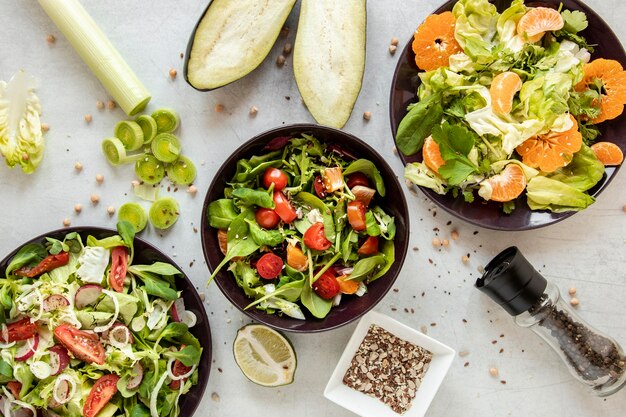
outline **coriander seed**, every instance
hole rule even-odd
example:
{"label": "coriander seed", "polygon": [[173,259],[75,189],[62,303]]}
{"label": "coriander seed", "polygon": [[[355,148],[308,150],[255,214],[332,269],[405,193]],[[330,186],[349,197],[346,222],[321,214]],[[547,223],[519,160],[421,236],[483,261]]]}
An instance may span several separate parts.
{"label": "coriander seed", "polygon": [[277,57],[276,64],[277,66],[281,67],[285,64],[286,60],[286,57],[282,54]]}
{"label": "coriander seed", "polygon": [[458,231],[454,230],[451,233],[451,238],[452,240],[456,240],[459,238],[459,234]]}
{"label": "coriander seed", "polygon": [[223,112],[225,108],[224,105],[217,103],[219,104],[216,104],[214,109],[216,113],[221,113]]}
{"label": "coriander seed", "polygon": [[497,377],[499,373],[498,369],[494,367],[493,367],[489,369],[490,376]]}
{"label": "coriander seed", "polygon": [[95,178],[97,183],[102,184],[104,180],[104,176],[101,174],[97,174]]}
{"label": "coriander seed", "polygon": [[75,204],[74,206],[74,210],[76,213],[80,213],[82,210],[82,205],[80,204]]}
{"label": "coriander seed", "polygon": [[115,109],[117,105],[114,100],[109,100],[107,104],[108,109],[111,110]]}
{"label": "coriander seed", "polygon": [[65,227],[69,227],[71,224],[71,222],[69,218],[65,218],[63,221],[63,226]]}
{"label": "coriander seed", "polygon": [[46,39],[47,43],[51,45],[52,43],[53,45],[56,41],[55,35],[49,34]]}
{"label": "coriander seed", "polygon": [[467,263],[469,260],[469,259],[467,255],[463,255],[461,258],[461,259],[463,263]]}
{"label": "coriander seed", "polygon": [[573,296],[574,295],[576,294],[577,290],[575,287],[571,287],[570,289],[569,287],[568,293]]}
{"label": "coriander seed", "polygon": [[96,108],[99,110],[103,110],[105,107],[105,105],[103,101],[99,100],[96,103]]}
{"label": "coriander seed", "polygon": [[432,240],[432,245],[435,247],[437,247],[441,246],[442,242],[441,241],[438,237],[434,237]]}
{"label": "coriander seed", "polygon": [[198,190],[196,186],[194,185],[190,185],[187,190],[187,193],[192,194],[190,195],[195,196]]}
{"label": "coriander seed", "polygon": [[390,45],[389,48],[389,52],[392,56],[393,55],[396,53],[397,48],[398,47],[394,45]]}
{"label": "coriander seed", "polygon": [[87,123],[91,123],[93,120],[93,118],[91,114],[86,114],[84,117],[85,122]]}
{"label": "coriander seed", "polygon": [[573,306],[575,306],[579,305],[579,301],[578,298],[575,297],[570,300],[570,304]]}
{"label": "coriander seed", "polygon": [[108,215],[112,216],[114,214],[116,210],[114,206],[109,206],[108,208],[107,206],[107,211]]}
{"label": "coriander seed", "polygon": [[255,106],[253,106],[250,108],[249,115],[253,117],[257,115],[258,111],[258,108]]}
{"label": "coriander seed", "polygon": [[48,123],[41,123],[41,128],[43,132],[45,132],[49,131],[50,128]]}
{"label": "coriander seed", "polygon": [[363,118],[367,121],[369,121],[371,119],[372,115],[373,114],[369,111],[365,111],[363,114]]}
{"label": "coriander seed", "polygon": [[391,45],[397,46],[399,42],[399,39],[396,37],[392,37],[392,38],[390,42]]}
{"label": "coriander seed", "polygon": [[91,202],[95,205],[99,203],[100,199],[100,196],[97,194],[92,194],[90,197]]}
{"label": "coriander seed", "polygon": [[289,55],[292,52],[293,46],[291,43],[286,43],[284,46],[283,50],[283,54],[285,55]]}
{"label": "coriander seed", "polygon": [[83,167],[83,166],[80,162],[76,162],[74,166],[74,169],[79,172],[82,171]]}
{"label": "coriander seed", "polygon": [[169,70],[169,75],[171,79],[175,79],[177,75],[177,70],[173,68]]}

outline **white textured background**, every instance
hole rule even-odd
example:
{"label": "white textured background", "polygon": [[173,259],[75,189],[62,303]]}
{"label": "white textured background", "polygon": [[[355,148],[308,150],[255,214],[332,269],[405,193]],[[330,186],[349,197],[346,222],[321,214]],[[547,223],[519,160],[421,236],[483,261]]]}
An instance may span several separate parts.
{"label": "white textured background", "polygon": [[[428,414],[432,417],[471,416],[489,417],[512,416],[624,417],[626,410],[626,390],[605,400],[594,397],[575,381],[553,353],[530,332],[516,327],[506,313],[473,288],[478,268],[503,248],[515,243],[538,269],[563,289],[578,287],[581,315],[626,346],[626,214],[621,210],[625,203],[626,172],[622,171],[592,207],[559,224],[531,232],[503,233],[472,227],[438,210],[421,195],[407,194],[411,211],[411,245],[404,268],[396,284],[397,292],[390,292],[376,309],[418,329],[426,324],[430,335],[469,356],[456,359]],[[181,56],[192,28],[205,7],[207,1],[159,1],[84,0],[86,7],[154,96],[149,109],[168,105],[179,110],[182,120],[180,135],[184,151],[198,164],[198,195],[194,198],[181,191],[175,194],[182,207],[182,217],[171,231],[162,236],[148,229],[142,236],[172,255],[206,296],[206,306],[212,327],[214,362],[207,392],[197,416],[348,416],[352,414],[323,399],[322,391],[354,325],[323,334],[291,336],[299,357],[295,384],[279,389],[263,389],[248,382],[234,364],[231,347],[236,331],[247,319],[232,307],[215,286],[203,289],[208,274],[202,258],[199,236],[192,230],[200,221],[203,196],[220,163],[243,141],[260,132],[282,124],[313,121],[301,103],[292,74],[291,57],[281,70],[274,63],[286,41],[294,42],[298,5],[288,20],[289,37],[280,39],[263,65],[244,79],[209,94],[195,91],[183,81]],[[64,217],[70,218],[73,225],[115,226],[105,211],[131,199],[132,167],[110,168],[99,151],[101,139],[111,134],[115,122],[125,117],[120,109],[97,111],[96,100],[108,100],[107,94],[34,0],[0,0],[0,79],[7,80],[17,69],[24,69],[41,79],[39,93],[44,111],[43,120],[50,124],[45,157],[38,171],[30,177],[0,165],[1,235],[0,252],[2,256],[27,239],[61,226]],[[345,129],[374,145],[400,174],[402,165],[392,151],[393,144],[388,121],[388,98],[390,81],[397,59],[386,52],[392,36],[407,41],[415,28],[440,2],[432,0],[369,0],[368,11],[367,62],[363,87],[352,117]],[[621,40],[626,39],[626,3],[619,0],[589,0],[589,4],[609,23]],[[453,228],[462,236],[445,250],[434,250],[430,243],[438,227],[440,237],[447,238]],[[94,208],[88,200],[91,193],[101,194],[101,203]],[[171,67],[178,69],[179,78],[172,82],[167,74]],[[48,46],[45,37],[51,33],[57,36],[56,45]],[[492,378],[488,371],[491,366],[499,367],[500,378]],[[260,109],[256,118],[250,118],[247,111],[253,105]],[[85,209],[78,216],[72,211],[75,203],[82,203]],[[374,115],[368,124],[360,117],[366,109]],[[88,126],[82,119],[87,112],[93,114],[94,121]],[[78,175],[72,167],[79,160],[85,167]],[[103,173],[106,182],[96,185],[95,174]],[[470,252],[469,265],[461,264],[461,255]],[[227,110],[219,114],[212,111],[218,102]],[[213,392],[218,393],[220,401],[210,400]]]}

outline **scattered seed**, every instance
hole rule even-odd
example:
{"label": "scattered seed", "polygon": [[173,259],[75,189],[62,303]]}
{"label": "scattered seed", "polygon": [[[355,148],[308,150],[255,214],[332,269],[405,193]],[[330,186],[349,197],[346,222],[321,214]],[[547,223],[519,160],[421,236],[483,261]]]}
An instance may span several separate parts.
{"label": "scattered seed", "polygon": [[570,300],[570,304],[573,306],[575,306],[579,305],[579,301],[578,298],[575,297]]}
{"label": "scattered seed", "polygon": [[99,203],[100,199],[100,196],[96,194],[92,194],[90,198],[91,202],[95,205]]}
{"label": "scattered seed", "polygon": [[104,180],[104,176],[101,174],[97,174],[95,178],[97,183],[102,184]]}
{"label": "scattered seed", "polygon": [[456,240],[459,238],[459,234],[458,231],[454,230],[451,233],[451,238],[452,240]]}
{"label": "scattered seed", "polygon": [[494,367],[493,367],[489,369],[490,376],[497,377],[499,373],[498,369]]}
{"label": "scattered seed", "polygon": [[47,43],[50,44],[54,44],[56,41],[55,35],[49,34],[46,39]]}
{"label": "scattered seed", "polygon": [[464,254],[461,258],[461,259],[463,263],[467,263],[469,260],[469,258],[465,255]]}
{"label": "scattered seed", "polygon": [[392,38],[390,42],[391,45],[397,46],[399,42],[399,39],[396,37],[392,37]]}
{"label": "scattered seed", "polygon": [[286,43],[284,46],[283,50],[283,54],[285,55],[289,55],[292,52],[293,46],[291,43]]}
{"label": "scattered seed", "polygon": [[82,171],[83,167],[83,166],[80,162],[76,162],[74,166],[74,169],[79,172]]}
{"label": "scattered seed", "polygon": [[390,45],[389,48],[389,52],[392,56],[393,55],[396,53],[397,47],[396,45]]}
{"label": "scattered seed", "polygon": [[505,385],[507,383],[506,380],[502,380],[499,382],[503,385]]}
{"label": "scattered seed", "polygon": [[220,401],[220,397],[218,393],[214,392],[211,395],[211,399],[216,402],[219,402]]}
{"label": "scattered seed", "polygon": [[190,185],[187,190],[187,193],[192,194],[190,195],[195,196],[198,190],[196,186],[192,185]]}
{"label": "scattered seed", "polygon": [[289,27],[285,26],[281,29],[281,36],[286,37],[288,36],[289,32]]}
{"label": "scattered seed", "polygon": [[109,100],[107,103],[107,106],[109,110],[112,110],[116,108],[117,104],[113,100]]}
{"label": "scattered seed", "polygon": [[440,239],[438,237],[434,237],[432,240],[432,244],[434,247],[438,247],[442,244]]}
{"label": "scattered seed", "polygon": [[569,287],[568,293],[573,296],[574,295],[576,294],[577,290],[575,287],[571,287],[570,289]]}
{"label": "scattered seed", "polygon": [[225,108],[224,105],[218,103],[218,104],[215,105],[215,112],[219,113],[223,112]]}
{"label": "scattered seed", "polygon": [[96,107],[98,110],[102,110],[106,107],[105,106],[104,102],[103,102],[99,100],[96,103]]}
{"label": "scattered seed", "polygon": [[626,212],[626,205],[623,206],[623,211]]}
{"label": "scattered seed", "polygon": [[446,247],[449,246],[449,240],[447,239],[443,239],[442,244],[442,246]]}
{"label": "scattered seed", "polygon": [[177,75],[177,70],[173,68],[172,67],[169,71],[169,74],[170,78],[175,79]]}
{"label": "scattered seed", "polygon": [[82,210],[82,205],[80,204],[76,204],[75,203],[74,210],[76,213],[80,213]]}
{"label": "scattered seed", "polygon": [[180,59],[183,59],[184,57],[184,53],[182,52],[181,51],[179,57],[180,55]]}
{"label": "scattered seed", "polygon": [[286,57],[282,54],[277,57],[276,64],[277,66],[281,67],[285,64],[286,60]]}
{"label": "scattered seed", "polygon": [[459,357],[465,357],[469,355],[469,351],[463,350],[458,353]]}
{"label": "scattered seed", "polygon": [[45,132],[49,131],[50,128],[48,123],[41,123],[41,128],[43,132]]}
{"label": "scattered seed", "polygon": [[258,108],[256,106],[252,106],[249,111],[249,115],[253,117],[257,115],[258,111]]}
{"label": "scattered seed", "polygon": [[84,117],[85,122],[87,123],[91,123],[93,120],[93,118],[91,114],[86,114]]}
{"label": "scattered seed", "polygon": [[371,119],[372,115],[370,111],[365,111],[363,114],[363,118],[367,121],[369,121]]}
{"label": "scattered seed", "polygon": [[114,208],[116,207],[111,206],[107,207],[107,213],[111,216],[115,213],[116,209]]}
{"label": "scattered seed", "polygon": [[65,218],[63,221],[63,226],[65,227],[69,227],[71,224],[71,222],[69,218]]}
{"label": "scattered seed", "polygon": [[205,292],[200,292],[198,293],[200,300],[204,302],[206,298]]}
{"label": "scattered seed", "polygon": [[483,266],[481,265],[480,264],[477,268],[477,271],[482,274],[486,271],[485,270]]}
{"label": "scattered seed", "polygon": [[468,367],[470,363],[469,362],[465,362],[464,365],[464,367]]}

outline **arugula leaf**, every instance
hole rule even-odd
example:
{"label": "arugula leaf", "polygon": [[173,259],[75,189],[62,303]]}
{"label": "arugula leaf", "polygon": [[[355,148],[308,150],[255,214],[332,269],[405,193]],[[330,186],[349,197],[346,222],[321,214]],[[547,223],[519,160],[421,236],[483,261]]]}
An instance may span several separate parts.
{"label": "arugula leaf", "polygon": [[332,306],[332,301],[323,299],[314,292],[310,285],[303,285],[302,292],[300,298],[301,303],[306,307],[313,316],[317,318],[322,319],[328,314]]}
{"label": "arugula leaf", "polygon": [[367,211],[366,214],[366,233],[370,236],[379,236],[381,233],[381,229],[376,220],[372,211]]}
{"label": "arugula leaf", "polygon": [[425,139],[431,134],[433,127],[441,123],[443,116],[443,108],[441,102],[441,94],[434,94],[422,100],[421,100],[411,108],[405,117],[401,121],[396,134],[396,143],[397,147],[404,155],[409,156],[418,152],[422,147]]}
{"label": "arugula leaf", "polygon": [[14,271],[24,266],[34,266],[48,255],[48,253],[42,244],[32,244],[28,244],[22,247],[12,259],[5,272],[7,277]]}
{"label": "arugula leaf", "polygon": [[380,173],[376,167],[374,163],[369,160],[365,159],[358,159],[350,164],[343,172],[344,177],[356,172],[360,172],[364,174],[374,182],[377,191],[381,197],[385,197],[386,191],[383,179]]}
{"label": "arugula leaf", "polygon": [[370,283],[381,277],[386,274],[391,267],[395,260],[395,246],[393,240],[384,241],[380,250],[384,258],[385,262],[385,266],[383,267],[370,278],[369,278],[367,282]]}
{"label": "arugula leaf", "polygon": [[384,255],[376,255],[370,257],[359,260],[354,266],[353,272],[349,275],[348,279],[351,280],[363,281],[369,276],[377,272],[386,265],[386,261]]}
{"label": "arugula leaf", "polygon": [[447,162],[440,167],[438,173],[452,185],[458,185],[467,179],[467,177],[473,173],[477,172],[478,168],[468,157],[469,153],[473,148],[477,135],[462,125],[454,125],[444,122],[443,124],[435,127],[432,132],[432,137],[439,147],[442,158]]}
{"label": "arugula leaf", "polygon": [[238,215],[232,199],[220,199],[212,202],[208,205],[207,215],[210,226],[219,229],[227,229],[231,223]]}
{"label": "arugula leaf", "polygon": [[233,197],[240,199],[245,205],[255,205],[261,207],[270,209],[274,209],[275,205],[272,197],[267,190],[256,190],[248,188],[243,187],[241,188],[234,189],[232,193]]}

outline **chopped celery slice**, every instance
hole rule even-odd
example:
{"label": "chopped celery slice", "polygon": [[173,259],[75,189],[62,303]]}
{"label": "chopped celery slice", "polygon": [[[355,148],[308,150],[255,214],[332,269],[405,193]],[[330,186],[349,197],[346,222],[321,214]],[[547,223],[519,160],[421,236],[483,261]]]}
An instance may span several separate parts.
{"label": "chopped celery slice", "polygon": [[123,144],[126,150],[133,151],[142,147],[144,140],[143,130],[139,124],[133,121],[126,120],[118,122],[115,126],[114,134]]}
{"label": "chopped celery slice", "polygon": [[111,165],[116,166],[121,164],[132,163],[143,157],[143,154],[135,155],[127,155],[124,145],[121,140],[115,137],[105,138],[102,143],[102,150],[107,160]]}
{"label": "chopped celery slice", "polygon": [[165,169],[164,164],[152,155],[144,154],[142,158],[135,163],[135,173],[139,179],[148,184],[155,184],[160,182],[163,178],[165,174]]}
{"label": "chopped celery slice", "polygon": [[152,113],[152,118],[156,121],[158,133],[170,133],[176,130],[179,124],[180,120],[178,114],[175,110],[167,108],[164,108],[156,110]]}
{"label": "chopped celery slice", "polygon": [[143,145],[149,144],[153,140],[157,133],[157,125],[155,120],[151,116],[147,115],[141,115],[136,118],[135,121],[141,128],[144,136],[143,141]]}
{"label": "chopped celery slice", "polygon": [[151,147],[152,152],[157,159],[164,162],[174,162],[179,156],[181,152],[181,146],[178,139],[175,135],[168,133],[160,133],[152,140]]}
{"label": "chopped celery slice", "polygon": [[149,221],[156,229],[167,229],[173,225],[178,220],[179,214],[179,206],[176,200],[170,197],[165,197],[159,199],[152,204],[149,213]]}
{"label": "chopped celery slice", "polygon": [[135,229],[136,233],[141,232],[146,226],[148,219],[147,213],[143,207],[137,203],[132,202],[128,202],[119,207],[118,212],[118,221],[126,221],[130,223]]}
{"label": "chopped celery slice", "polygon": [[168,178],[174,183],[178,185],[188,185],[192,183],[196,177],[196,168],[192,161],[188,158],[184,156],[180,156],[177,160],[169,165],[166,169]]}

